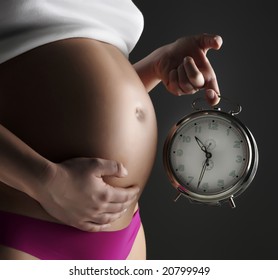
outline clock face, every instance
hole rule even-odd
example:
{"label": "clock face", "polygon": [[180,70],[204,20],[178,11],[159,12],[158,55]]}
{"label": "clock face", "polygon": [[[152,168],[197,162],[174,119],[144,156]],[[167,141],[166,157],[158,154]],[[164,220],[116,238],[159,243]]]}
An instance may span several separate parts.
{"label": "clock face", "polygon": [[184,120],[174,134],[169,144],[168,157],[169,165],[172,173],[178,183],[188,191],[200,195],[216,195],[224,192],[230,189],[238,183],[243,177],[248,167],[249,155],[248,141],[237,123],[226,117],[225,114],[212,114],[198,115]]}

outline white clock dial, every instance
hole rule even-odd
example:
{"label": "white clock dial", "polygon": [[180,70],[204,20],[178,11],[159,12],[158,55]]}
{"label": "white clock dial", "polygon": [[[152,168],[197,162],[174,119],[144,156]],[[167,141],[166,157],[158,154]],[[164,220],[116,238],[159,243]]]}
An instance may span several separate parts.
{"label": "white clock dial", "polygon": [[214,195],[230,189],[240,180],[248,167],[249,155],[248,143],[244,135],[235,123],[219,115],[215,114],[196,117],[183,122],[175,134],[172,140],[168,156],[172,172],[175,176],[178,182],[189,191],[202,195]]}

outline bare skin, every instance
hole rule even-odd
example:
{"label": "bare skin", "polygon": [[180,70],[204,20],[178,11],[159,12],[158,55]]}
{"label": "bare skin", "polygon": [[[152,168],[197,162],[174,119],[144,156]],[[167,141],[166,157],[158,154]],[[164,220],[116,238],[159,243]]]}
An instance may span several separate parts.
{"label": "bare skin", "polygon": [[[223,41],[219,36],[201,35],[180,40],[160,48],[141,61],[132,66],[119,50],[107,44],[87,39],[69,39],[49,44],[31,51],[0,65],[0,99],[6,102],[0,102],[0,120],[3,138],[8,140],[2,144],[7,146],[13,155],[20,155],[20,160],[14,161],[4,152],[0,153],[3,164],[2,168],[0,190],[0,209],[54,222],[69,224],[83,230],[92,231],[107,230],[112,231],[124,228],[129,224],[152,168],[156,150],[157,132],[154,110],[147,92],[162,81],[171,93],[177,95],[194,93],[201,88],[205,88],[208,103],[217,104],[219,91],[214,71],[205,55],[210,48],[219,49]],[[129,257],[133,259],[144,259],[146,255],[143,227],[141,227]],[[0,259],[23,259],[32,257],[11,248],[0,247]],[[25,162],[30,168],[20,168]],[[29,170],[34,170],[35,177]]]}
{"label": "bare skin", "polygon": [[[115,47],[91,40],[81,39],[71,39],[47,45],[21,56],[4,65],[2,73],[3,83],[1,92],[5,95],[6,106],[1,111],[2,124],[39,153],[53,162],[63,162],[63,169],[58,168],[52,174],[52,178],[38,193],[34,192],[35,200],[23,193],[1,184],[1,210],[14,212],[56,222],[64,222],[85,230],[91,230],[89,210],[78,210],[73,200],[79,198],[83,205],[95,204],[83,200],[78,181],[80,177],[91,177],[84,168],[78,168],[78,164],[83,163],[81,157],[90,158],[112,159],[123,164],[128,171],[128,175],[117,178],[102,171],[105,164],[99,160],[91,163],[95,171],[93,181],[88,179],[88,183],[82,186],[85,194],[92,183],[102,189],[104,183],[117,187],[128,187],[135,186],[142,191],[151,170],[155,155],[156,147],[156,122],[153,108],[149,96],[133,68],[126,59]],[[112,231],[124,228],[130,223],[139,196],[137,192],[136,198],[123,215],[113,222],[107,230]],[[79,189],[68,189],[69,180],[75,182]],[[78,224],[72,223],[73,215],[82,216],[82,220],[77,218]],[[40,77],[47,80],[47,87],[42,87]],[[78,157],[77,164],[72,159],[66,163],[66,159]],[[12,75],[14,83],[4,82],[9,80]],[[72,177],[65,181],[60,178],[69,177],[68,173]],[[63,214],[62,208],[71,209]],[[69,170],[65,176],[59,173]],[[63,197],[63,201],[57,201],[57,197]],[[38,70],[39,64],[44,66]],[[18,68],[18,74],[13,70]],[[49,57],[56,58],[49,61]]]}

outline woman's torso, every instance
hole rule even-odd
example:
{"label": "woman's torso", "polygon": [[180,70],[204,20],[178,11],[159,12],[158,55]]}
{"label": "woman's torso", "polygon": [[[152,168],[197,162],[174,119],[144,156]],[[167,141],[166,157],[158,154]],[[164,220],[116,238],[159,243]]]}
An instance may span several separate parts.
{"label": "woman's torso", "polygon": [[[74,157],[96,157],[116,160],[122,162],[129,172],[128,178],[104,178],[110,185],[126,187],[132,185],[139,185],[142,191],[147,180],[153,164],[156,150],[156,123],[154,110],[151,101],[134,69],[123,54],[114,46],[94,40],[77,38],[59,41],[45,45],[19,56],[0,65],[0,122],[39,153],[56,163]],[[10,211],[48,220],[53,220],[42,208],[38,203],[27,196],[1,183],[0,188],[0,210]],[[114,223],[109,230],[115,230],[125,227],[130,221],[134,210],[132,206],[124,216]]]}

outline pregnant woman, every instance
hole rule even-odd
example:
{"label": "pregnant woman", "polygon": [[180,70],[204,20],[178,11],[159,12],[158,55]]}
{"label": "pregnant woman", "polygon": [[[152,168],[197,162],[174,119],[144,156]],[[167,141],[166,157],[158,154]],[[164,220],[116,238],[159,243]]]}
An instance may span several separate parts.
{"label": "pregnant woman", "polygon": [[86,0],[81,2],[72,0],[24,1],[11,0],[1,1],[0,8],[0,221],[0,259],[146,259],[145,240],[138,207],[138,201],[151,171],[156,153],[157,130],[154,110],[148,92],[161,81],[175,95],[192,94],[204,87],[208,102],[212,105],[218,102],[219,91],[215,74],[206,56],[208,49],[220,49],[222,42],[221,36],[205,34],[181,38],[156,50],[133,66],[129,61],[128,55],[138,41],[143,28],[143,16],[131,0]]}

